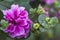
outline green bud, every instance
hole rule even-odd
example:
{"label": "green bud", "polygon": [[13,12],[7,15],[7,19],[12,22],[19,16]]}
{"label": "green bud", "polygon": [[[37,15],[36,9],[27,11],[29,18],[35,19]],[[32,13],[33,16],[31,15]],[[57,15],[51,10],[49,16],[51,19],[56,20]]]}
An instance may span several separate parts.
{"label": "green bud", "polygon": [[48,18],[47,16],[45,20],[48,22],[50,20],[49,16]]}
{"label": "green bud", "polygon": [[50,20],[48,23],[48,24],[52,24]]}
{"label": "green bud", "polygon": [[55,17],[50,18],[50,21],[48,23],[50,26],[50,28],[55,26],[58,22],[58,19]]}
{"label": "green bud", "polygon": [[37,11],[38,15],[42,13],[45,13],[45,10],[41,7],[43,6],[39,5]]}
{"label": "green bud", "polygon": [[54,25],[58,23],[58,19],[56,17],[52,17],[50,20],[50,23]]}
{"label": "green bud", "polygon": [[40,26],[38,23],[34,23],[33,26],[34,29],[38,29]]}

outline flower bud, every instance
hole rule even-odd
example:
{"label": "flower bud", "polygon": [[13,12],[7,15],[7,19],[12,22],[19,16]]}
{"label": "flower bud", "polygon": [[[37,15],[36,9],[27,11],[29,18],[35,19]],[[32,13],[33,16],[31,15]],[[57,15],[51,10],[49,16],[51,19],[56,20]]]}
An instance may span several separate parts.
{"label": "flower bud", "polygon": [[47,16],[45,20],[48,22],[50,20],[49,16],[48,18]]}
{"label": "flower bud", "polygon": [[49,21],[48,24],[51,24],[51,21]]}
{"label": "flower bud", "polygon": [[41,7],[43,6],[39,5],[37,11],[38,14],[45,13],[45,10]]}
{"label": "flower bud", "polygon": [[52,17],[48,23],[51,24],[55,25],[56,24],[58,23],[58,19],[56,17]]}
{"label": "flower bud", "polygon": [[34,29],[38,29],[40,26],[38,23],[34,23],[33,26]]}

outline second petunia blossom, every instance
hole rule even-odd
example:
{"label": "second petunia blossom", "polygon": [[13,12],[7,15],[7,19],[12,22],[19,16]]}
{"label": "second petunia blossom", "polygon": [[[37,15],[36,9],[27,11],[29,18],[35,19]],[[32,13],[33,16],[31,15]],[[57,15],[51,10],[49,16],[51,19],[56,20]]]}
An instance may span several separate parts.
{"label": "second petunia blossom", "polygon": [[13,4],[12,6],[11,4],[11,8],[8,10],[2,10],[4,17],[5,20],[8,21],[9,24],[7,28],[5,29],[4,30],[5,33],[9,33],[9,36],[12,38],[22,38],[22,37],[26,38],[29,34],[32,24],[32,21],[29,19],[27,10],[24,9],[26,8],[21,6],[20,8],[18,5]]}

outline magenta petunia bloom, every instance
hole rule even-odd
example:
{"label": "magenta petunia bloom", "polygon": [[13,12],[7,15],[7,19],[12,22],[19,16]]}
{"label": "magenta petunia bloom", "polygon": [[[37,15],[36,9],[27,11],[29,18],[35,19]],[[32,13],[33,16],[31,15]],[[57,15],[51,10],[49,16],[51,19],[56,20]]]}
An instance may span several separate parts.
{"label": "magenta petunia bloom", "polygon": [[50,5],[54,3],[54,0],[46,0],[46,4]]}
{"label": "magenta petunia bloom", "polygon": [[47,4],[48,5],[50,5],[54,3],[54,0],[41,0],[41,2],[43,2]]}
{"label": "magenta petunia bloom", "polygon": [[18,5],[14,5],[14,3],[11,7],[11,9],[7,10],[2,10],[4,15],[4,19],[6,19],[9,23],[8,27],[5,29],[4,30],[5,33],[9,33],[9,37],[10,35],[12,38],[16,38],[14,37],[18,38],[22,38],[22,37],[26,38],[28,35],[32,25],[32,21],[30,20],[28,16],[28,12],[26,11],[24,7],[19,7]]}

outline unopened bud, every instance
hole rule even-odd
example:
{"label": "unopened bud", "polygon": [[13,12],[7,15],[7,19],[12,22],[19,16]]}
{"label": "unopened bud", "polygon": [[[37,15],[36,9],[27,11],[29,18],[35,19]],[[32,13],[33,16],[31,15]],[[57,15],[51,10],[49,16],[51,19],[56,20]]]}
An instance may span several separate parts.
{"label": "unopened bud", "polygon": [[40,26],[38,23],[34,23],[33,26],[34,29],[38,29]]}

